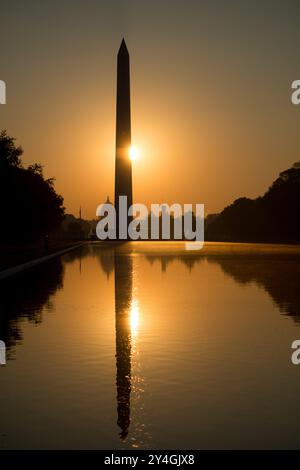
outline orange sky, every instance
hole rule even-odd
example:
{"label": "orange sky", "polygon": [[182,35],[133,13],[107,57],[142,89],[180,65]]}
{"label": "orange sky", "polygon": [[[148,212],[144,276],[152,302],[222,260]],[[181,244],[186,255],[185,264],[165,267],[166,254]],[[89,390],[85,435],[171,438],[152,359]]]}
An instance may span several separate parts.
{"label": "orange sky", "polygon": [[296,14],[300,7],[296,2],[244,1],[242,6],[235,0],[212,2],[189,0],[159,2],[76,0],[35,2],[27,0],[22,3],[12,0],[3,7],[1,13],[4,23],[0,33],[0,43],[5,45],[1,52],[1,79],[7,82],[7,104],[0,107],[1,128],[6,128],[25,149],[24,163],[41,162],[45,167],[45,176],[56,176],[56,190],[64,196],[67,212],[78,214],[80,204],[84,218],[94,218],[97,205],[105,200],[108,194],[113,199],[115,135],[116,55],[121,39],[125,35],[131,59],[132,109],[132,141],[141,151],[140,159],[133,164],[134,200],[148,204],[157,202],[204,203],[208,212],[218,211],[239,196],[254,197],[263,193],[278,174],[299,159],[299,109],[290,103],[290,84],[299,77],[299,62],[297,48],[300,37]]}

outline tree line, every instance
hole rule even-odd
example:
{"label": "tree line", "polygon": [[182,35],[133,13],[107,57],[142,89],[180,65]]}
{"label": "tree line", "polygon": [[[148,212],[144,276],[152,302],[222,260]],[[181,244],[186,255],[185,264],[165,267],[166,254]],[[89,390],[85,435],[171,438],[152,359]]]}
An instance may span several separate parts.
{"label": "tree line", "polygon": [[0,186],[1,208],[0,216],[1,220],[0,241],[7,243],[16,243],[20,244],[35,241],[47,236],[51,231],[60,225],[63,219],[65,210],[63,206],[63,197],[56,193],[54,186],[54,178],[50,178],[46,179],[43,174],[43,169],[42,165],[38,163],[25,167],[22,163],[23,148],[15,144],[15,138],[8,136],[6,129],[0,132]]}

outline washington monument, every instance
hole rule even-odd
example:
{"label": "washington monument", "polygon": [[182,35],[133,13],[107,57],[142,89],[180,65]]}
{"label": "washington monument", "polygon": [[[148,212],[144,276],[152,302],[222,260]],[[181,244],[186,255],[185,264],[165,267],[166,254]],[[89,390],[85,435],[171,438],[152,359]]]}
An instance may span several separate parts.
{"label": "washington monument", "polygon": [[[117,91],[116,114],[116,149],[115,172],[115,198],[117,239],[119,236],[119,196],[127,196],[127,207],[131,206],[133,202],[132,191],[132,173],[131,162],[129,154],[131,143],[131,122],[130,99],[130,76],[129,53],[125,42],[123,38],[118,52],[117,63]],[[127,217],[127,227],[132,217]]]}

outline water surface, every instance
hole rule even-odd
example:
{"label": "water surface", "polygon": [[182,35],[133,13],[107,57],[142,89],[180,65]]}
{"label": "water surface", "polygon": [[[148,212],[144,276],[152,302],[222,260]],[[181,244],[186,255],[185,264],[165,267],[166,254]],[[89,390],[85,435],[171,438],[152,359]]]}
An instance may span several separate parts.
{"label": "water surface", "polygon": [[300,338],[300,290],[300,250],[296,247],[226,244],[207,244],[203,251],[186,252],[183,243],[149,242],[134,242],[121,245],[89,244],[0,285],[1,302],[0,337],[7,345],[7,365],[0,367],[1,404],[0,413],[0,448],[11,449],[190,448],[299,448],[298,426],[300,419],[298,400],[300,393],[300,368],[291,364],[291,342]]}

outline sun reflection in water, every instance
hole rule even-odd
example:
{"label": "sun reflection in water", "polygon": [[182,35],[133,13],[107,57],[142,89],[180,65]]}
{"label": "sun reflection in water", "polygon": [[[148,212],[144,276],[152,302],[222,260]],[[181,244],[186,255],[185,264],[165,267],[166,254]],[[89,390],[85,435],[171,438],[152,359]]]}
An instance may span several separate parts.
{"label": "sun reflection in water", "polygon": [[130,310],[130,323],[131,333],[132,337],[136,337],[138,335],[139,315],[139,308],[138,301],[135,297],[134,299],[133,297]]}

